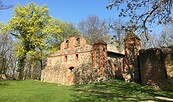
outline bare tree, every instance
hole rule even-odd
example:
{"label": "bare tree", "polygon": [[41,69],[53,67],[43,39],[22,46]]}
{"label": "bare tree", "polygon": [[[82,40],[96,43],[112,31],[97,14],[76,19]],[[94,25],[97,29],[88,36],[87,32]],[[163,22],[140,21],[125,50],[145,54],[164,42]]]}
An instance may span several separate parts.
{"label": "bare tree", "polygon": [[12,5],[4,5],[2,1],[0,0],[0,10],[8,9],[12,7]]}
{"label": "bare tree", "polygon": [[157,34],[153,33],[154,34],[148,34],[148,40],[145,39],[145,35],[144,33],[140,34],[140,37],[139,35],[141,44],[141,49],[145,49],[158,47],[158,39]]}
{"label": "bare tree", "polygon": [[86,19],[79,22],[78,27],[82,34],[85,39],[86,37],[87,42],[90,43],[100,40],[105,40],[109,38],[108,33],[108,27],[105,20],[100,20],[98,16],[88,16]]}
{"label": "bare tree", "polygon": [[161,35],[160,36],[158,40],[158,46],[160,46],[160,47],[164,46],[168,47],[169,46],[173,46],[173,22],[170,23],[164,26],[164,28]]}
{"label": "bare tree", "polygon": [[0,23],[0,74],[3,74],[9,77],[14,78],[14,76],[16,69],[16,58],[14,52],[15,45],[13,39],[12,41],[12,37],[9,34],[5,33],[3,29],[4,25],[3,23]]}
{"label": "bare tree", "polygon": [[109,30],[112,34],[113,32],[113,37],[110,39],[112,40],[111,43],[115,45],[121,53],[122,50],[123,48],[123,38],[124,38],[126,34],[126,30],[124,26],[128,23],[126,22],[125,22],[120,19],[116,20],[110,20],[109,23],[110,30]]}
{"label": "bare tree", "polygon": [[140,27],[140,30],[145,32],[147,40],[148,40],[147,33],[153,25],[154,24],[158,25],[159,24],[167,23],[167,22],[171,21],[171,17],[170,16],[171,14],[173,1],[171,0],[109,0],[109,6],[108,4],[107,9],[111,10],[114,6],[115,7],[119,10],[119,17],[130,17],[131,27],[136,30],[139,30]]}

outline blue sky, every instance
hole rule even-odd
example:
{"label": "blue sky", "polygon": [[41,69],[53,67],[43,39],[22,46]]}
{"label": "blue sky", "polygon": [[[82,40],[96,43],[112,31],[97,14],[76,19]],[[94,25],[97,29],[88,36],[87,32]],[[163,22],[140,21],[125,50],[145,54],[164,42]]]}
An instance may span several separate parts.
{"label": "blue sky", "polygon": [[[1,0],[5,3],[3,4],[12,4],[13,6],[17,6],[17,4],[25,5],[29,3],[30,2],[35,2],[36,4],[41,6],[41,5],[45,4],[48,6],[50,15],[54,17],[54,18],[58,18],[62,20],[63,21],[69,22],[73,22],[75,25],[78,24],[79,21],[86,18],[87,16],[91,15],[95,15],[102,19],[102,18],[109,19],[110,17],[112,18],[116,18],[116,11],[111,10],[111,11],[106,9],[106,5],[108,4],[108,0]],[[12,17],[13,9],[12,7],[11,9],[5,10],[0,10],[0,21],[5,23]]]}
{"label": "blue sky", "polygon": [[[7,4],[12,4],[13,6],[17,6],[17,4],[25,5],[29,3],[30,2],[34,2],[38,5],[40,6],[44,4],[45,4],[48,6],[50,15],[54,17],[55,18],[59,19],[66,22],[71,22],[77,26],[78,22],[86,18],[90,15],[95,15],[100,17],[98,18],[105,19],[110,19],[108,18],[118,19],[118,12],[115,11],[118,11],[114,8],[111,10],[107,10],[106,7],[108,5],[108,1],[110,0],[2,0],[4,4],[9,5]],[[8,21],[12,16],[13,12],[13,8],[11,8],[7,10],[0,10],[0,22],[2,22],[7,23]],[[160,33],[161,31],[161,27],[159,27],[157,28],[156,27],[154,31],[157,33]],[[158,29],[159,28],[159,31]]]}

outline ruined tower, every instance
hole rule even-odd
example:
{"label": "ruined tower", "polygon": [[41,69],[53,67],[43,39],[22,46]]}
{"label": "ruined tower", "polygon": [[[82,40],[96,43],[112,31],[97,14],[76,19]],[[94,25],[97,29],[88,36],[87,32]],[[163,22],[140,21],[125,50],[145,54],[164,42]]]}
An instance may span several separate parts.
{"label": "ruined tower", "polygon": [[105,73],[105,70],[107,62],[107,44],[103,41],[100,41],[96,42],[93,44],[92,53],[93,70],[93,75],[92,75],[94,80],[97,80],[98,78],[105,77],[103,78],[107,77]]}
{"label": "ruined tower", "polygon": [[130,74],[131,76],[131,81],[138,82],[140,82],[140,74],[139,63],[138,59],[140,47],[140,40],[133,32],[129,31],[128,30],[127,35],[124,39],[124,45],[125,55],[123,63],[124,63],[123,72],[124,73],[126,74]]}

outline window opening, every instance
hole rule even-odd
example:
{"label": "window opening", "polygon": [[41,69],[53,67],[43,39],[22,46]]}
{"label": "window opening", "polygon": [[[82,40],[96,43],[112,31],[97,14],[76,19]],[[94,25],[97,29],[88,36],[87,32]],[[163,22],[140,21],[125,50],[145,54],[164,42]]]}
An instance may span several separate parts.
{"label": "window opening", "polygon": [[76,45],[80,45],[80,38],[77,38],[76,41]]}
{"label": "window opening", "polygon": [[67,62],[67,54],[64,59],[65,62]]}
{"label": "window opening", "polygon": [[78,61],[78,55],[77,53],[75,59],[76,57],[76,61]]}
{"label": "window opening", "polygon": [[69,48],[69,40],[67,40],[66,43],[66,48]]}
{"label": "window opening", "polygon": [[69,67],[69,70],[72,72],[74,68],[75,67]]}

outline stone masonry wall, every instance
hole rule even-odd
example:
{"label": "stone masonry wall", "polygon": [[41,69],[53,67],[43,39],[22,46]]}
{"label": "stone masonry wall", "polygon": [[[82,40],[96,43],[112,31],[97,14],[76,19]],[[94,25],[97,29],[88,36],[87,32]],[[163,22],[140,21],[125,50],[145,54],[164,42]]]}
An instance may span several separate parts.
{"label": "stone masonry wall", "polygon": [[[42,72],[42,76],[41,80],[44,82],[48,82],[60,84],[64,85],[68,85],[79,84],[87,83],[91,80],[89,80],[90,75],[89,74],[87,78],[86,75],[87,74],[91,73],[91,56],[90,52],[85,52],[87,53],[79,53],[78,56],[78,61],[74,61],[77,59],[75,59],[76,55],[75,54],[71,55],[67,55],[67,62],[64,62],[64,56],[49,57],[47,61],[47,65],[45,69]],[[71,68],[73,69],[70,69]]]}
{"label": "stone masonry wall", "polygon": [[94,81],[98,80],[99,81],[101,79],[105,79],[109,77],[108,75],[108,71],[106,65],[107,67],[107,44],[105,42],[101,41],[97,42],[93,44],[92,52],[92,56],[93,64],[92,62],[93,67],[92,69],[93,71],[92,76]]}
{"label": "stone masonry wall", "polygon": [[42,70],[42,72],[41,81],[46,82],[56,83],[58,84],[67,85],[80,84],[87,83],[91,82],[92,70],[92,56],[91,52],[92,48],[91,45],[86,44],[86,42],[83,38],[79,36],[75,36],[65,40],[65,41],[61,43],[61,45],[60,50],[54,53],[47,58],[47,64],[44,70]]}
{"label": "stone masonry wall", "polygon": [[108,69],[109,67],[111,77],[114,78],[123,79],[123,74],[122,76],[123,72],[123,61],[124,55],[120,54],[116,54],[111,52],[108,52]]}
{"label": "stone masonry wall", "polygon": [[130,32],[130,34],[128,34],[124,40],[124,44],[125,56],[123,62],[124,62],[123,67],[124,65],[123,69],[123,73],[126,75],[127,73],[127,75],[129,74],[131,75],[131,79],[129,80],[139,83],[140,81],[140,77],[139,68],[138,59],[140,47],[140,40],[134,33]]}
{"label": "stone masonry wall", "polygon": [[[120,59],[117,53],[116,55],[115,51],[111,52],[116,56],[110,56],[108,57],[107,45],[106,43],[102,41],[96,42],[91,46],[91,45],[86,44],[86,42],[83,38],[79,36],[75,36],[65,40],[65,41],[61,43],[61,49],[58,51],[50,55],[47,59],[47,64],[44,70],[42,70],[41,81],[55,83],[63,85],[83,84],[91,83],[89,82],[101,81],[105,80],[109,77],[114,77],[115,73],[115,71],[120,70],[122,69],[122,65],[118,63],[121,62],[122,64],[122,55]],[[112,60],[113,62],[108,63],[108,58]],[[112,69],[113,67],[114,65],[114,69]]]}
{"label": "stone masonry wall", "polygon": [[165,87],[172,87],[173,85],[173,67],[173,48],[169,47],[171,48],[156,48],[144,50],[140,50],[140,54],[139,59],[140,63],[141,81],[143,85],[148,85],[159,86],[160,88]]}

